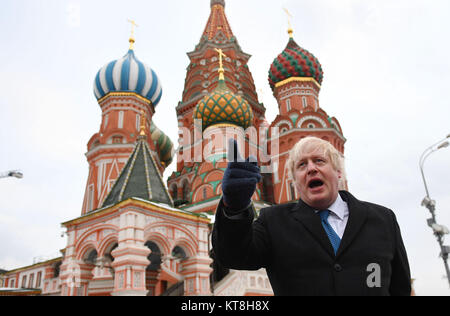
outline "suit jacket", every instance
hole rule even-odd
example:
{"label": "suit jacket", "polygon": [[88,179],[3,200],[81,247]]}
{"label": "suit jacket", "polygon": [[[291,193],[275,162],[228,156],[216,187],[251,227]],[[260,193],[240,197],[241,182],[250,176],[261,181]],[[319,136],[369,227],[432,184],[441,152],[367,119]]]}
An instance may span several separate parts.
{"label": "suit jacket", "polygon": [[303,201],[261,209],[258,219],[254,220],[254,209],[250,207],[238,215],[229,217],[225,213],[226,209],[221,201],[217,210],[212,240],[214,254],[221,264],[230,269],[249,270],[266,269],[275,295],[410,295],[411,291],[409,266],[399,227],[393,212],[385,207],[358,200],[346,191],[338,192],[349,207],[349,219],[339,248],[336,255],[324,230],[318,214]]}

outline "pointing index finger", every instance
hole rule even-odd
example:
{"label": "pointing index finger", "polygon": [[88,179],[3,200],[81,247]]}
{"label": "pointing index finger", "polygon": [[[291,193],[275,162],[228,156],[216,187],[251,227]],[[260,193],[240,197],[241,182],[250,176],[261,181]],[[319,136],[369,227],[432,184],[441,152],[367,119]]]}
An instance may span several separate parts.
{"label": "pointing index finger", "polygon": [[243,162],[245,161],[241,156],[239,152],[237,141],[233,138],[230,138],[228,141],[228,147],[227,158],[229,162]]}

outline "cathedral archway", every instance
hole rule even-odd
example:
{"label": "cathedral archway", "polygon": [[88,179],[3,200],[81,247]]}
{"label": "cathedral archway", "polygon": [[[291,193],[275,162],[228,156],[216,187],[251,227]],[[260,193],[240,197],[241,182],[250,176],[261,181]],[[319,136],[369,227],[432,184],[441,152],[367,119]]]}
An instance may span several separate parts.
{"label": "cathedral archway", "polygon": [[176,245],[172,251],[171,256],[176,259],[181,260],[183,260],[187,258],[187,256],[185,250],[181,247]]}
{"label": "cathedral archway", "polygon": [[92,249],[88,251],[87,251],[83,257],[84,264],[85,263],[91,265],[95,265],[97,260],[98,254],[96,250],[97,249]]}
{"label": "cathedral archway", "polygon": [[145,244],[151,251],[147,258],[150,262],[146,269],[146,288],[148,291],[147,296],[153,296],[157,295],[160,290],[161,284],[159,284],[158,280],[161,269],[162,258],[162,253],[159,246],[155,242],[151,241],[147,241]]}
{"label": "cathedral archway", "polygon": [[114,240],[107,246],[103,253],[100,264],[101,264],[101,268],[105,270],[101,272],[104,276],[104,274],[109,274],[111,277],[112,281],[114,281],[115,275],[115,271],[112,265],[115,259],[112,253],[118,246],[118,242]]}
{"label": "cathedral archway", "polygon": [[98,255],[96,248],[92,245],[88,243],[82,250],[79,254],[80,261],[77,267],[74,286],[77,288],[76,293],[77,296],[84,296],[89,295],[89,286],[92,279],[94,275],[94,271]]}

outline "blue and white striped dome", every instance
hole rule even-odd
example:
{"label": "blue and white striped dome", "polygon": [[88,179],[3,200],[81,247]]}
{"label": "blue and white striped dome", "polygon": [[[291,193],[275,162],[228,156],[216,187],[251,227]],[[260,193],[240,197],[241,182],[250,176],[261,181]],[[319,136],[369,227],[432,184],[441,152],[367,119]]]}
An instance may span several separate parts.
{"label": "blue and white striped dome", "polygon": [[162,88],[159,79],[154,71],[136,58],[132,49],[131,48],[124,57],[118,60],[110,62],[100,69],[96,76],[94,83],[94,93],[97,99],[98,100],[111,92],[134,92],[151,101],[155,108],[162,96]]}

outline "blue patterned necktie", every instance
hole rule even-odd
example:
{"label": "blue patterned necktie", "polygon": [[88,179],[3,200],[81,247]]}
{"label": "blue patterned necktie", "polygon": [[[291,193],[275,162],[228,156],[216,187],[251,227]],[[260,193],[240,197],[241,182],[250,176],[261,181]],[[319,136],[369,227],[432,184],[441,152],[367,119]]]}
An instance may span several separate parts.
{"label": "blue patterned necktie", "polygon": [[334,250],[335,255],[336,254],[340,244],[341,240],[340,238],[330,225],[328,221],[328,219],[330,211],[328,210],[324,210],[319,212],[319,217],[320,215],[322,225],[324,228],[327,235],[328,236]]}

